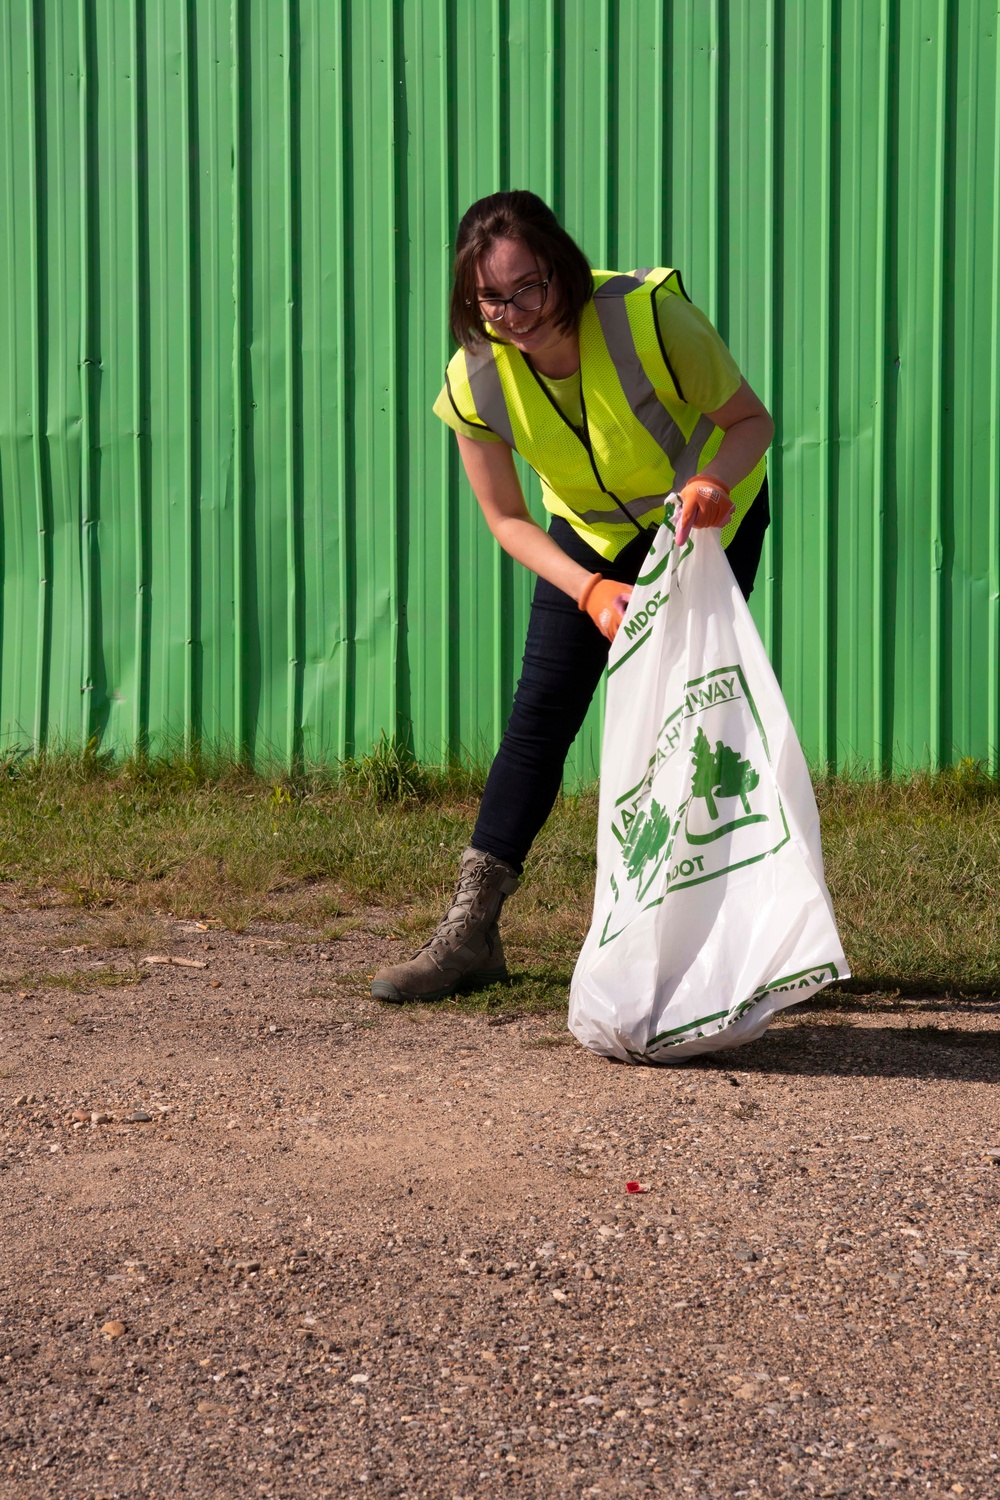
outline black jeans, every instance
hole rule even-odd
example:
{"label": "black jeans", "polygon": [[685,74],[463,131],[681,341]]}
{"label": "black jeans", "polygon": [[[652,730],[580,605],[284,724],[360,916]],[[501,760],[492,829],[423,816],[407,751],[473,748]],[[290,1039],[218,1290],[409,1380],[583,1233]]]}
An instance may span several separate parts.
{"label": "black jeans", "polygon": [[[471,842],[475,848],[501,858],[520,872],[530,847],[549,814],[559,790],[566,756],[581,726],[607,661],[609,644],[571,597],[539,578],[533,596],[521,673],[507,727],[490,771]],[[566,553],[590,571],[624,583],[634,584],[652,540],[649,534],[638,535],[610,564],[584,542],[565,520],[553,518],[548,531]],[[744,598],[749,598],[759,563],[764,533],[770,520],[767,480],[745,516],[726,554]]]}

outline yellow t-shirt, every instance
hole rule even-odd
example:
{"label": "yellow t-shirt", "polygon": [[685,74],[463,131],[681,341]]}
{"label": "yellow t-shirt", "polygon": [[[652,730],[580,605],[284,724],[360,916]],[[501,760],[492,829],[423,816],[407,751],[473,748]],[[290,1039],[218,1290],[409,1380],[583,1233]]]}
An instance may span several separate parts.
{"label": "yellow t-shirt", "polygon": [[581,379],[580,370],[567,377],[561,378],[548,377],[536,371],[539,379],[569,422],[579,430],[583,428],[583,412]]}
{"label": "yellow t-shirt", "polygon": [[[668,359],[680,388],[678,395],[702,414],[717,410],[739,390],[741,374],[728,348],[706,316],[694,305],[668,291],[660,290],[656,297],[657,316]],[[568,420],[576,427],[583,426],[580,375],[578,371],[563,380],[538,375]],[[445,385],[433,406],[434,413],[458,433],[478,441],[503,441],[495,434],[465,422],[456,411]]]}

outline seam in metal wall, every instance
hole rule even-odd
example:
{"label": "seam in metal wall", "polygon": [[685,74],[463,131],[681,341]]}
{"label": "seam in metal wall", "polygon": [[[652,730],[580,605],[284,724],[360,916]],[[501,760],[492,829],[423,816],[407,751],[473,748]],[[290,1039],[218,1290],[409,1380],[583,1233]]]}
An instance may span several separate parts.
{"label": "seam in metal wall", "polygon": [[[496,187],[529,186],[550,201],[597,265],[675,264],[777,417],[771,476],[776,509],[753,606],[811,760],[885,770],[1000,755],[1000,19],[996,0],[526,0],[0,0],[0,729],[5,745],[214,746],[264,761],[323,760],[365,751],[383,731],[409,733],[422,759],[491,754],[515,685],[532,580],[492,543],[459,469],[452,439],[430,412],[450,350],[445,326],[452,233],[466,204]],[[587,780],[597,768],[601,706],[596,705],[571,756],[570,779]],[[540,515],[537,487],[522,467],[532,509]]]}

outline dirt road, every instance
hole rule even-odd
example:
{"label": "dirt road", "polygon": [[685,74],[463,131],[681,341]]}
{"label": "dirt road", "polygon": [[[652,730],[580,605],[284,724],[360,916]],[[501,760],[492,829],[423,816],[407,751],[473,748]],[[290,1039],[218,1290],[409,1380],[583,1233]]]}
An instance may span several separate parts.
{"label": "dirt road", "polygon": [[365,998],[363,975],[399,947],[363,929],[325,947],[287,930],[236,936],[168,922],[157,946],[139,954],[88,947],[88,923],[57,908],[37,912],[9,898],[0,1018],[0,1496],[107,1497],[496,1497],[997,1495],[1000,1005],[870,1005],[787,1012],[760,1043],[709,1062],[658,1070],[618,1066],[579,1051],[554,1017],[493,1025],[485,1015],[388,1012]]}

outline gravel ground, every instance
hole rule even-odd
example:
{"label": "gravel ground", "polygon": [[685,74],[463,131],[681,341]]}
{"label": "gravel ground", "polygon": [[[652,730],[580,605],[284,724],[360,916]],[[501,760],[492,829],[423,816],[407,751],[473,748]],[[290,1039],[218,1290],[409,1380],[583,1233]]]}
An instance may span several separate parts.
{"label": "gravel ground", "polygon": [[[843,1003],[785,1013],[761,1042],[715,1060],[667,1069],[631,1069],[583,1053],[556,1019],[382,1010],[365,997],[364,974],[401,949],[386,935],[386,914],[326,947],[284,928],[237,936],[176,923],[147,955],[86,947],[88,923],[60,908],[32,909],[7,894],[0,1016],[0,1497],[107,1497],[494,1497],[997,1495],[1000,1004]],[[144,977],[126,986],[108,980],[136,966]]]}

